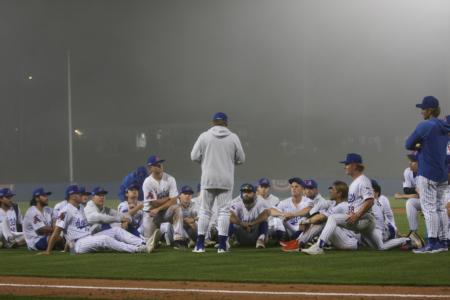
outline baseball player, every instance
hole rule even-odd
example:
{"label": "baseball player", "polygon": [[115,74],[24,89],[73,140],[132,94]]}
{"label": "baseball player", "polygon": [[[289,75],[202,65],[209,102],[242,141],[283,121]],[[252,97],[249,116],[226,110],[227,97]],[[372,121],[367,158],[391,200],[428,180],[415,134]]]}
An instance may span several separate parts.
{"label": "baseball player", "polygon": [[201,253],[205,252],[205,236],[209,226],[214,202],[217,203],[218,216],[217,220],[218,228],[218,243],[219,241],[218,253],[224,253],[228,250],[226,244],[228,237],[228,233],[230,218],[230,206],[234,181],[234,167],[245,162],[245,155],[239,138],[227,128],[228,124],[228,118],[225,113],[219,112],[213,115],[213,126],[207,131],[201,134],[195,143],[191,152],[191,160],[200,163],[202,171],[201,180],[201,205],[199,213],[197,244],[192,252]]}
{"label": "baseball player", "polygon": [[256,189],[252,184],[244,183],[240,188],[240,200],[232,203],[231,207],[229,236],[230,235],[234,234],[239,245],[247,246],[256,244],[256,248],[260,249],[265,248],[265,243],[268,227],[267,221],[270,214],[270,206],[260,197],[256,195]]}
{"label": "baseball player", "polygon": [[142,233],[143,227],[142,229],[143,217],[144,214],[143,209],[143,202],[138,200],[139,193],[140,187],[137,183],[131,183],[126,189],[125,193],[126,201],[122,202],[118,206],[118,212],[124,215],[129,215],[132,221],[128,222],[126,230],[131,233],[138,237],[140,237]]}
{"label": "baseball player", "polygon": [[117,212],[117,211],[105,206],[105,197],[108,192],[101,187],[96,187],[91,191],[92,199],[89,201],[84,209],[84,212],[90,226],[92,234],[102,231],[110,229],[113,227],[127,228],[130,221],[131,223],[131,218],[127,215],[123,215]]}
{"label": "baseball player", "polygon": [[143,195],[142,186],[144,181],[148,175],[146,167],[143,166],[139,167],[134,171],[126,175],[123,180],[119,188],[119,193],[118,195],[121,202],[125,201],[126,199],[126,195],[127,187],[131,185],[132,184],[136,184],[140,187],[139,188],[138,200],[142,201],[144,199]]}
{"label": "baseball player", "polygon": [[[207,231],[205,235],[205,241],[204,243],[205,247],[211,247],[215,245],[216,245],[217,235],[217,218],[218,214],[217,210],[217,206],[216,202],[214,202],[212,210],[212,214],[209,225]],[[198,215],[198,213],[200,209],[201,203],[201,185],[199,182],[197,185],[197,194],[196,196],[192,198],[192,201],[195,205],[195,209]]]}
{"label": "baseball player", "polygon": [[418,173],[417,186],[419,194],[421,207],[424,214],[428,237],[428,243],[422,248],[413,250],[414,253],[435,253],[448,250],[447,242],[448,236],[448,218],[445,205],[444,196],[448,187],[448,175],[446,158],[450,129],[450,125],[444,121],[437,118],[440,113],[439,100],[432,96],[427,96],[423,98],[422,103],[415,105],[423,111],[421,111],[424,121],[420,123],[406,141],[405,146],[407,150],[418,151]]}
{"label": "baseball player", "polygon": [[344,161],[340,161],[345,165],[345,171],[347,175],[351,176],[353,180],[349,188],[348,207],[347,213],[339,213],[331,215],[327,220],[327,222],[320,236],[318,241],[309,248],[300,250],[305,253],[313,255],[320,254],[324,254],[323,248],[330,240],[330,238],[338,226],[346,228],[360,233],[378,245],[376,239],[374,230],[376,224],[375,219],[371,211],[374,200],[374,194],[370,179],[363,174],[364,168],[362,162],[362,158],[359,154],[353,153],[349,153]]}
{"label": "baseball player", "polygon": [[181,209],[183,218],[184,236],[185,238],[189,239],[189,247],[194,247],[194,242],[197,238],[197,230],[198,211],[196,205],[192,201],[192,196],[194,193],[193,189],[189,186],[184,186],[181,188],[181,192],[178,198],[178,205]]}
{"label": "baseball player", "polygon": [[280,241],[284,235],[287,234],[290,240],[296,239],[300,235],[299,222],[307,216],[314,205],[313,201],[304,195],[304,188],[305,184],[303,180],[297,177],[293,177],[288,180],[291,191],[291,197],[281,201],[275,208],[271,208],[271,216],[276,217],[276,225],[277,237]]}
{"label": "baseball player", "polygon": [[310,212],[309,211],[310,215],[317,213],[322,210],[325,210],[329,208],[332,202],[325,200],[319,192],[317,182],[313,179],[308,179],[304,180],[304,181],[304,190],[305,196],[312,200],[314,204],[314,205]]}
{"label": "baseball player", "polygon": [[[47,192],[41,187],[34,190],[32,195],[32,199],[30,202],[30,207],[25,214],[23,221],[24,233],[25,239],[29,250],[36,250],[43,251],[47,249],[48,244],[48,240],[53,231],[53,221],[52,223],[53,210],[48,205],[48,196],[52,194],[51,192]],[[63,249],[64,243],[62,237],[58,237],[56,243],[59,248]]]}
{"label": "baseball player", "polygon": [[23,233],[18,231],[19,224],[22,225],[22,216],[19,209],[14,207],[12,198],[16,195],[8,188],[0,189],[0,241],[4,247],[10,248],[25,245],[25,239]]}
{"label": "baseball player", "polygon": [[406,211],[410,234],[417,234],[418,226],[418,216],[421,209],[419,197],[416,186],[418,177],[417,174],[418,169],[417,156],[415,153],[407,154],[409,161],[409,167],[405,169],[404,174],[403,193],[396,193],[395,196],[396,199],[407,199],[406,204]]}
{"label": "baseball player", "polygon": [[147,164],[148,170],[150,175],[146,178],[143,184],[144,200],[144,217],[143,221],[144,237],[149,239],[151,252],[154,250],[161,236],[160,225],[165,222],[169,222],[173,224],[174,236],[174,249],[182,249],[188,247],[183,235],[183,221],[180,207],[176,206],[178,191],[175,178],[163,171],[163,164],[164,160],[155,155],[153,155],[148,158]]}
{"label": "baseball player", "polygon": [[48,242],[47,251],[39,253],[45,255],[49,255],[53,249],[56,241],[60,237],[62,230],[70,246],[70,252],[80,254],[99,251],[100,250],[114,250],[120,252],[127,252],[131,253],[142,252],[150,252],[149,245],[142,244],[142,240],[127,232],[119,227],[116,227],[93,234],[85,215],[83,206],[80,205],[81,201],[80,192],[77,185],[71,185],[66,190],[66,198],[69,202],[61,212],[56,222],[54,230]]}
{"label": "baseball player", "polygon": [[[270,181],[268,178],[262,178],[258,181],[257,192],[256,190],[257,195],[263,199],[269,207],[276,207],[280,201],[280,199],[276,196],[270,193],[271,186]],[[269,215],[268,224],[268,236],[274,236],[276,233],[276,222],[274,217],[270,216]]]}
{"label": "baseball player", "polygon": [[[306,247],[307,243],[311,242],[315,237],[319,236],[325,226],[327,219],[334,214],[344,214],[348,212],[348,204],[347,200],[348,194],[348,188],[347,184],[341,181],[335,181],[329,188],[330,200],[328,205],[323,209],[307,218],[307,219],[302,220],[300,224],[305,227],[305,228],[295,242],[289,242],[281,249],[286,252],[295,252]],[[329,243],[337,249],[346,250],[355,250],[358,248],[359,236],[352,231],[342,227],[336,227],[329,239]]]}
{"label": "baseball player", "polygon": [[[63,199],[65,200],[59,202],[54,206],[53,211],[52,220],[53,218],[53,223],[56,221],[59,215],[61,210],[64,209],[68,202],[67,199]],[[80,193],[81,201],[80,205],[84,206],[85,207],[86,206],[90,196],[91,196],[91,193],[87,191],[85,187],[76,185]]]}

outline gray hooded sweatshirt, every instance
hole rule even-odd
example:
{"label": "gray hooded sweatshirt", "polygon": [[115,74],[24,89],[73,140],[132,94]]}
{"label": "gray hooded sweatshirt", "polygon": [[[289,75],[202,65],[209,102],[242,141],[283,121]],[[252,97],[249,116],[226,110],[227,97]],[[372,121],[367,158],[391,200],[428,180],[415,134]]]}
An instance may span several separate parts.
{"label": "gray hooded sweatshirt", "polygon": [[245,154],[238,136],[230,131],[227,127],[221,126],[214,126],[207,131],[201,134],[194,145],[191,154],[191,160],[201,163],[202,172],[201,181],[201,189],[217,189],[232,190],[234,182],[234,166],[245,162]]}

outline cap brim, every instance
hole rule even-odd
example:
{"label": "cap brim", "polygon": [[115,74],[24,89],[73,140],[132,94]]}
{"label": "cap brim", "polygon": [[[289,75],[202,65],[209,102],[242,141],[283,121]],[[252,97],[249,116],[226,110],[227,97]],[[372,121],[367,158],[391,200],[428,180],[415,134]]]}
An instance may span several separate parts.
{"label": "cap brim", "polygon": [[166,161],[164,160],[159,160],[159,161],[152,163],[147,164],[148,166],[152,166],[158,164],[160,164]]}
{"label": "cap brim", "polygon": [[93,195],[105,195],[109,193],[107,191],[103,191],[101,192],[96,193]]}
{"label": "cap brim", "polygon": [[343,164],[347,164],[349,163],[345,160],[346,161],[340,161],[339,163]]}

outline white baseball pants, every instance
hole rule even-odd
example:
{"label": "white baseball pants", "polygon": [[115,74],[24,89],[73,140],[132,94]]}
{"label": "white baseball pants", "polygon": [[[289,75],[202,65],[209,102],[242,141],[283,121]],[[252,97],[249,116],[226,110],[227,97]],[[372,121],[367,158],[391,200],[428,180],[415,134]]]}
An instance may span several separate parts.
{"label": "white baseball pants", "polygon": [[421,209],[420,200],[416,198],[411,198],[407,200],[406,205],[406,211],[409,228],[412,231],[416,231],[418,228],[418,212],[422,210]]}
{"label": "white baseball pants", "polygon": [[222,236],[228,236],[228,232],[230,220],[230,206],[232,198],[232,189],[228,190],[218,189],[205,189],[201,191],[201,204],[199,213],[198,228],[198,235],[206,235],[210,224],[210,220],[213,214],[213,210],[212,209],[215,202],[217,206],[217,220],[218,234]]}
{"label": "white baseball pants", "polygon": [[177,205],[173,205],[165,210],[161,211],[153,218],[149,213],[145,213],[143,219],[143,234],[145,238],[151,237],[155,230],[159,228],[162,223],[166,222],[170,222],[173,226],[174,236],[174,240],[179,240],[183,239],[183,220],[181,208]]}
{"label": "white baseball pants", "polygon": [[419,191],[421,208],[424,214],[428,237],[434,238],[445,239],[449,239],[448,230],[448,218],[445,198],[448,186],[448,182],[447,181],[439,183],[419,175],[417,187]]}
{"label": "white baseball pants", "polygon": [[75,253],[80,254],[99,251],[100,250],[114,250],[120,252],[124,252],[133,253],[138,251],[138,247],[142,245],[143,240],[124,230],[121,228],[115,227],[110,229],[99,232],[94,235],[90,235],[82,238],[76,241],[74,247]]}

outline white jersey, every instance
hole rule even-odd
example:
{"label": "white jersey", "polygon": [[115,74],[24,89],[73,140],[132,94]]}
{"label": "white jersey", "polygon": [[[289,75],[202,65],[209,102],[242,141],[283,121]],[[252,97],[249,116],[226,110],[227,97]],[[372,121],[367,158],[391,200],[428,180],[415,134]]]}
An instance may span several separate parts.
{"label": "white jersey", "polygon": [[404,176],[403,187],[406,188],[415,188],[417,185],[417,180],[418,176],[414,176],[414,174],[412,170],[409,167],[404,170]]}
{"label": "white jersey", "polygon": [[52,226],[53,214],[53,209],[49,207],[44,207],[42,212],[37,209],[36,206],[31,206],[27,211],[24,217],[23,222],[23,227],[25,239],[29,249],[37,250],[34,245],[42,238],[46,235],[40,235],[36,232],[40,229],[46,226]]}
{"label": "white jersey", "polygon": [[242,200],[235,202],[231,205],[231,210],[237,217],[240,221],[248,223],[249,222],[255,221],[262,212],[267,209],[270,208],[266,202],[265,200],[258,196],[255,201],[254,205],[249,209],[248,210]]}
{"label": "white jersey", "polygon": [[280,199],[272,194],[269,194],[267,198],[260,196],[262,200],[266,202],[266,204],[270,207],[275,207],[279,204],[280,200]]}
{"label": "white jersey", "polygon": [[[139,210],[137,213],[132,216],[129,217],[131,217],[131,221],[130,225],[136,228],[138,228],[141,226],[143,219],[144,214],[143,210]],[[129,210],[129,205],[127,201],[122,201],[118,206],[118,212],[122,214],[128,214]]]}
{"label": "white jersey", "polygon": [[164,172],[160,181],[155,180],[152,175],[149,176],[145,179],[142,187],[144,196],[144,211],[147,212],[150,210],[150,202],[163,198],[167,197],[174,198],[179,195],[177,187],[175,178],[170,175]]}
{"label": "white jersey", "polygon": [[328,217],[334,214],[347,214],[348,212],[348,202],[346,201],[341,202],[337,204],[336,201],[328,201],[330,205],[327,209],[322,210],[320,213]]}
{"label": "white jersey", "polygon": [[332,202],[327,200],[324,198],[322,196],[319,192],[313,200],[312,198],[314,205],[312,209],[311,208],[310,214],[312,214],[328,209],[332,204]]}
{"label": "white jersey", "polygon": [[376,220],[376,227],[381,230],[384,231],[385,227],[389,224],[395,228],[396,229],[395,221],[394,218],[392,210],[390,206],[389,201],[385,196],[381,195],[378,199],[375,200],[372,210]]}
{"label": "white jersey", "polygon": [[84,208],[81,206],[77,208],[69,202],[64,209],[60,213],[55,225],[63,230],[65,236],[68,241],[75,241],[84,237],[90,235],[90,227],[84,213]]}
{"label": "white jersey", "polygon": [[[367,199],[374,198],[374,194],[370,179],[362,173],[361,175],[352,182],[349,187],[349,195],[348,199],[349,209],[349,213],[353,212],[357,212],[362,206]],[[370,208],[367,212],[371,212]]]}
{"label": "white jersey", "polygon": [[11,232],[18,232],[17,227],[18,224],[22,224],[22,219],[20,211],[20,208],[18,211],[18,217],[16,214],[15,210],[11,207],[10,209],[5,212],[4,210],[0,208],[0,223],[7,221]]}
{"label": "white jersey", "polygon": [[191,200],[188,206],[187,207],[183,207],[178,199],[178,204],[181,209],[183,218],[196,218],[198,214],[198,212],[196,204]]}
{"label": "white jersey", "polygon": [[[283,200],[277,205],[276,209],[277,209],[282,212],[294,212],[302,210],[308,207],[312,208],[314,205],[313,201],[309,198],[303,196],[302,199],[299,204],[295,204],[292,200],[292,198],[288,198],[284,200]],[[306,217],[303,217],[297,216],[286,221],[292,225],[298,225],[301,220],[305,218]]]}
{"label": "white jersey", "polygon": [[66,207],[68,203],[67,200],[63,200],[63,201],[57,203],[54,207],[53,212],[53,217],[52,215],[53,220],[56,220],[58,218],[61,211],[62,210]]}

